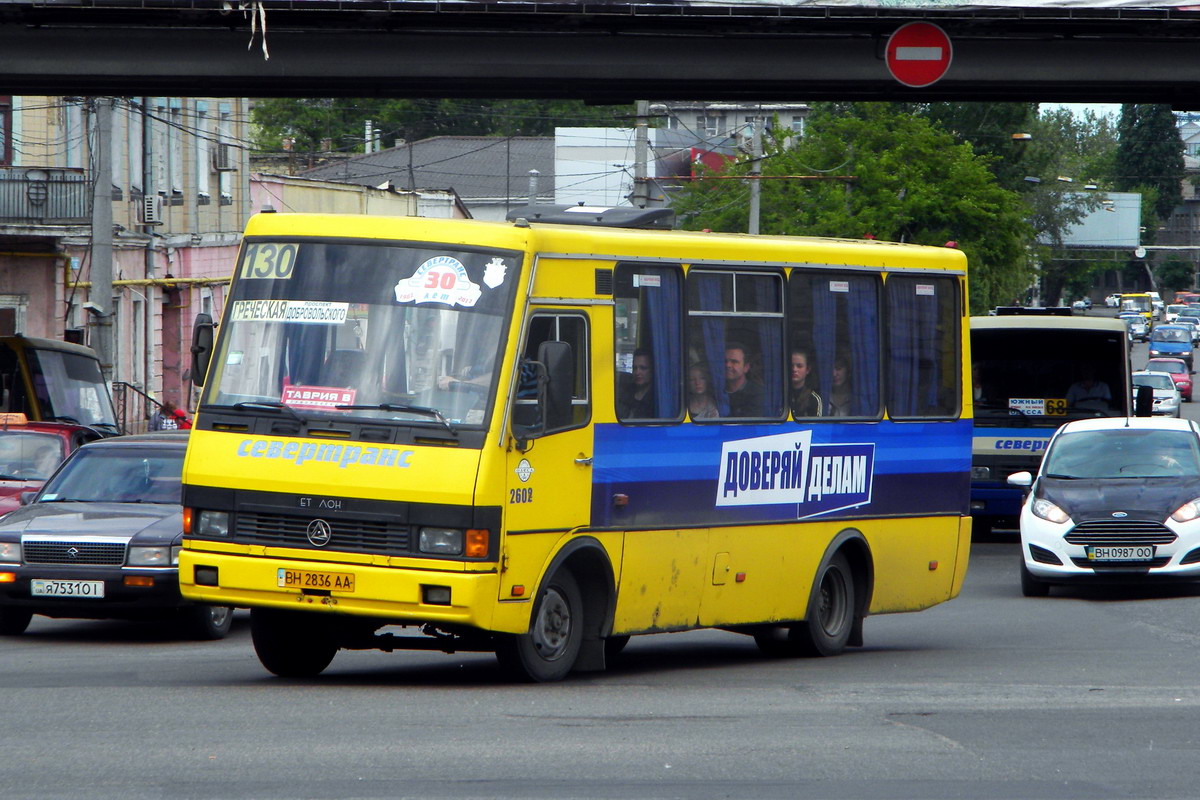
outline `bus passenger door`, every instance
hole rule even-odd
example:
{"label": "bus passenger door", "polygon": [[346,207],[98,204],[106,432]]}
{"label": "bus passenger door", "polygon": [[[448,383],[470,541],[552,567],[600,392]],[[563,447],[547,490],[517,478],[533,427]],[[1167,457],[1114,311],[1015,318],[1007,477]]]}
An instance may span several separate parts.
{"label": "bus passenger door", "polygon": [[[514,444],[507,453],[507,495],[505,499],[505,526],[508,533],[564,531],[590,523],[593,444],[588,317],[580,312],[537,312],[528,321],[522,360],[516,367],[518,374],[510,428]],[[557,399],[548,395],[554,390],[548,379],[569,383]],[[556,376],[547,375],[546,369],[555,371]],[[542,365],[539,357],[551,362]]]}

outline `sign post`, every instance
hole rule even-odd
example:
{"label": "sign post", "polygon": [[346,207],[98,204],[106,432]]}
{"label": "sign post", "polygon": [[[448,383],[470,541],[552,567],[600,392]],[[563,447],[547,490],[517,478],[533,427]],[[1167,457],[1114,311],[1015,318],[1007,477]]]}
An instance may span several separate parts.
{"label": "sign post", "polygon": [[912,88],[921,88],[931,85],[943,77],[948,70],[952,59],[953,51],[949,37],[939,26],[924,22],[914,22],[903,25],[890,36],[886,47],[885,60],[890,73],[899,83]]}

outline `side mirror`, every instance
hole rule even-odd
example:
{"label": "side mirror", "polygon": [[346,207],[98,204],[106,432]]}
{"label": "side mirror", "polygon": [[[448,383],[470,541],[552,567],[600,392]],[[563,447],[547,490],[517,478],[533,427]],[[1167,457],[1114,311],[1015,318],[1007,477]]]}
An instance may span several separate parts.
{"label": "side mirror", "polygon": [[39,492],[35,491],[26,491],[19,494],[19,503],[21,506],[30,505]]}
{"label": "side mirror", "polygon": [[1152,416],[1153,410],[1153,387],[1142,385],[1137,387],[1135,398],[1135,416],[1140,417],[1148,417]]}
{"label": "side mirror", "polygon": [[193,383],[199,386],[203,386],[210,363],[213,347],[215,325],[212,318],[209,314],[201,313],[196,316],[193,328],[193,336],[191,348],[192,364],[191,375]]}
{"label": "side mirror", "polygon": [[575,382],[574,377],[574,360],[571,347],[568,343],[559,341],[547,341],[540,344],[538,351],[538,361],[545,367],[547,379],[540,388],[539,403],[543,410],[544,430],[550,431],[569,426],[573,417],[571,401]]}
{"label": "side mirror", "polygon": [[1027,489],[1032,486],[1033,478],[1032,473],[1025,471],[1014,473],[1009,475],[1007,479],[1007,484],[1011,486]]}

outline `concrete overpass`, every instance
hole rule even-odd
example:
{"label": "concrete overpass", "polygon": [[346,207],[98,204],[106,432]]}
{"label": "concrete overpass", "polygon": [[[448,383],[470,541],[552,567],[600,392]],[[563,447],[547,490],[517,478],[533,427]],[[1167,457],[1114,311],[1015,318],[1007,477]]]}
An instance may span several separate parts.
{"label": "concrete overpass", "polygon": [[[617,103],[645,97],[747,100],[1014,100],[1170,103],[1181,109],[1200,107],[1200,13],[1176,8],[1082,7],[911,9],[773,3],[696,5],[685,2],[439,2],[435,0],[266,0],[253,3],[211,0],[0,0],[0,85],[12,94],[293,96],[562,97]],[[890,77],[882,57],[887,37],[903,23],[921,20],[940,24],[954,43],[954,61],[945,78],[924,89],[906,89]]]}

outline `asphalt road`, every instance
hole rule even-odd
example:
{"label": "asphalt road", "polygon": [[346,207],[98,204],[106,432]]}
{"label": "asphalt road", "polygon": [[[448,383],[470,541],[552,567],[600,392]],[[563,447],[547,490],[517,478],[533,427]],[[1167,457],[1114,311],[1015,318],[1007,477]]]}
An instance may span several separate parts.
{"label": "asphalt road", "polygon": [[829,660],[773,660],[761,657],[750,639],[716,630],[635,638],[612,670],[547,686],[506,683],[488,654],[342,652],[319,680],[285,681],[268,676],[253,655],[244,611],[228,640],[212,643],[179,642],[160,629],[130,623],[35,620],[26,636],[0,641],[2,707],[0,781],[5,798],[701,798],[1195,798],[1200,746],[1196,590],[1057,591],[1045,600],[1020,597],[1013,543],[976,544],[962,597],[924,612],[867,619],[865,647]]}

